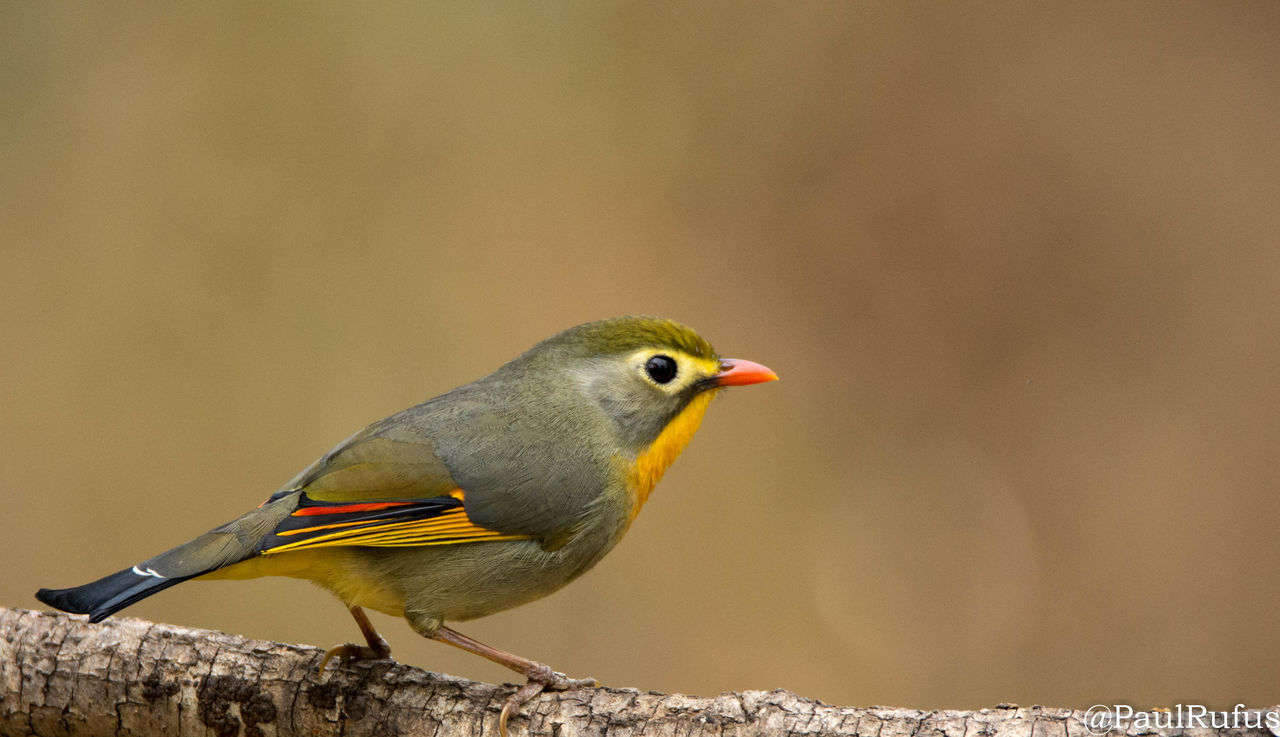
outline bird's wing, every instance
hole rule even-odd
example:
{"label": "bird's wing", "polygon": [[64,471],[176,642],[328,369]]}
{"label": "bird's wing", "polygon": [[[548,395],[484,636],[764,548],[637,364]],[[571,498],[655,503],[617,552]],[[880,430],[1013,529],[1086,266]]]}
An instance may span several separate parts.
{"label": "bird's wing", "polygon": [[[548,545],[574,533],[596,505],[616,469],[610,446],[612,428],[589,426],[595,416],[573,412],[573,403],[546,398],[532,406],[520,398],[529,393],[520,387],[491,381],[470,384],[375,423],[343,442],[273,495],[271,502],[288,497],[293,513],[302,513],[301,498],[333,505],[384,502],[423,502],[448,498],[422,507],[404,507],[373,510],[390,516],[370,523],[411,527],[415,532],[408,537],[388,536],[399,544],[414,545],[455,536],[436,536],[436,525],[467,524],[469,535],[456,538],[456,542],[484,539],[537,539]],[[365,545],[373,536],[340,534],[337,527],[323,531],[325,545]]]}
{"label": "bird's wing", "polygon": [[392,501],[447,496],[459,487],[438,454],[431,439],[411,426],[387,419],[358,432],[340,444],[277,491],[268,502],[301,490],[312,500],[341,503],[352,502]]}
{"label": "bird's wing", "polygon": [[274,494],[265,504],[281,501],[295,507],[258,545],[258,551],[265,554],[328,546],[365,546],[404,547],[495,540],[525,539],[529,536],[486,528],[471,521],[464,504],[465,494],[437,454],[430,438],[409,424],[385,421],[377,423],[346,440]]}

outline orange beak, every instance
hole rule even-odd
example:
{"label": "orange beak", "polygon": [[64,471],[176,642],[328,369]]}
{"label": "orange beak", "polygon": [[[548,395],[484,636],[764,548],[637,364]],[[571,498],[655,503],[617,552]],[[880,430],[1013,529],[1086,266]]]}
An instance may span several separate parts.
{"label": "orange beak", "polygon": [[720,359],[720,370],[714,378],[715,385],[720,387],[749,385],[778,380],[778,375],[772,370],[760,364],[740,359]]}

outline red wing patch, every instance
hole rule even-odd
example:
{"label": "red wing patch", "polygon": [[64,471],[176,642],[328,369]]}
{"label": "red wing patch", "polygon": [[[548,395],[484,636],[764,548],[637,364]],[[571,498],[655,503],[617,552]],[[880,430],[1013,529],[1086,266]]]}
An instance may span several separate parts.
{"label": "red wing patch", "polygon": [[355,503],[324,506],[301,507],[290,516],[309,516],[322,515],[345,514],[359,512],[380,511],[398,507],[411,506],[415,502],[374,502],[370,503]]}

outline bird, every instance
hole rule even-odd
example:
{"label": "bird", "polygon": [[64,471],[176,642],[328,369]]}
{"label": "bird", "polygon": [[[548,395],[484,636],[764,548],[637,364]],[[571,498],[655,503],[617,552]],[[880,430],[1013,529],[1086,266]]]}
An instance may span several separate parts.
{"label": "bird", "polygon": [[571,678],[543,664],[481,643],[445,625],[499,612],[547,596],[582,575],[619,543],[665,472],[698,429],[710,401],[724,389],[778,380],[773,370],[748,360],[720,358],[706,339],[680,322],[649,316],[626,316],[584,323],[547,338],[488,375],[367,426],[333,448],[249,512],[183,544],[93,582],[73,588],[39,590],[35,596],[44,604],[97,621],[183,581],[284,576],[308,580],[332,592],[351,612],[367,644],[344,643],[325,652],[320,673],[331,659],[390,659],[390,646],[370,623],[365,608],[404,618],[417,634],[472,652],[521,674],[527,680],[504,704],[498,724],[504,737],[509,716],[542,691],[591,687],[595,680]]}

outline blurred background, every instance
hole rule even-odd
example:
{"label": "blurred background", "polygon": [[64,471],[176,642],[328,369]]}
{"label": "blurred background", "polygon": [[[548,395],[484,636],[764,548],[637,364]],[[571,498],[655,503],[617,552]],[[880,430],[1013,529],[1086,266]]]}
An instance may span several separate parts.
{"label": "blurred background", "polygon": [[[35,588],[79,584],[131,564],[239,515],[362,425],[481,376],[549,334],[583,321],[628,313],[656,313],[692,324],[725,354],[769,364],[784,380],[722,397],[619,548],[580,581],[546,600],[460,627],[473,637],[610,685],[700,694],[781,687],[838,704],[950,708],[1040,703],[1058,706],[1274,703],[1280,597],[1280,377],[1280,5],[1264,3],[1001,4],[702,3],[335,5],[243,2],[188,6],[7,3],[0,12],[0,554],[0,605],[36,608]],[[337,600],[301,581],[271,580],[185,584],[129,609],[133,616],[328,647],[359,635]],[[373,615],[402,662],[488,681],[512,681],[506,670],[415,636],[403,622]]]}

